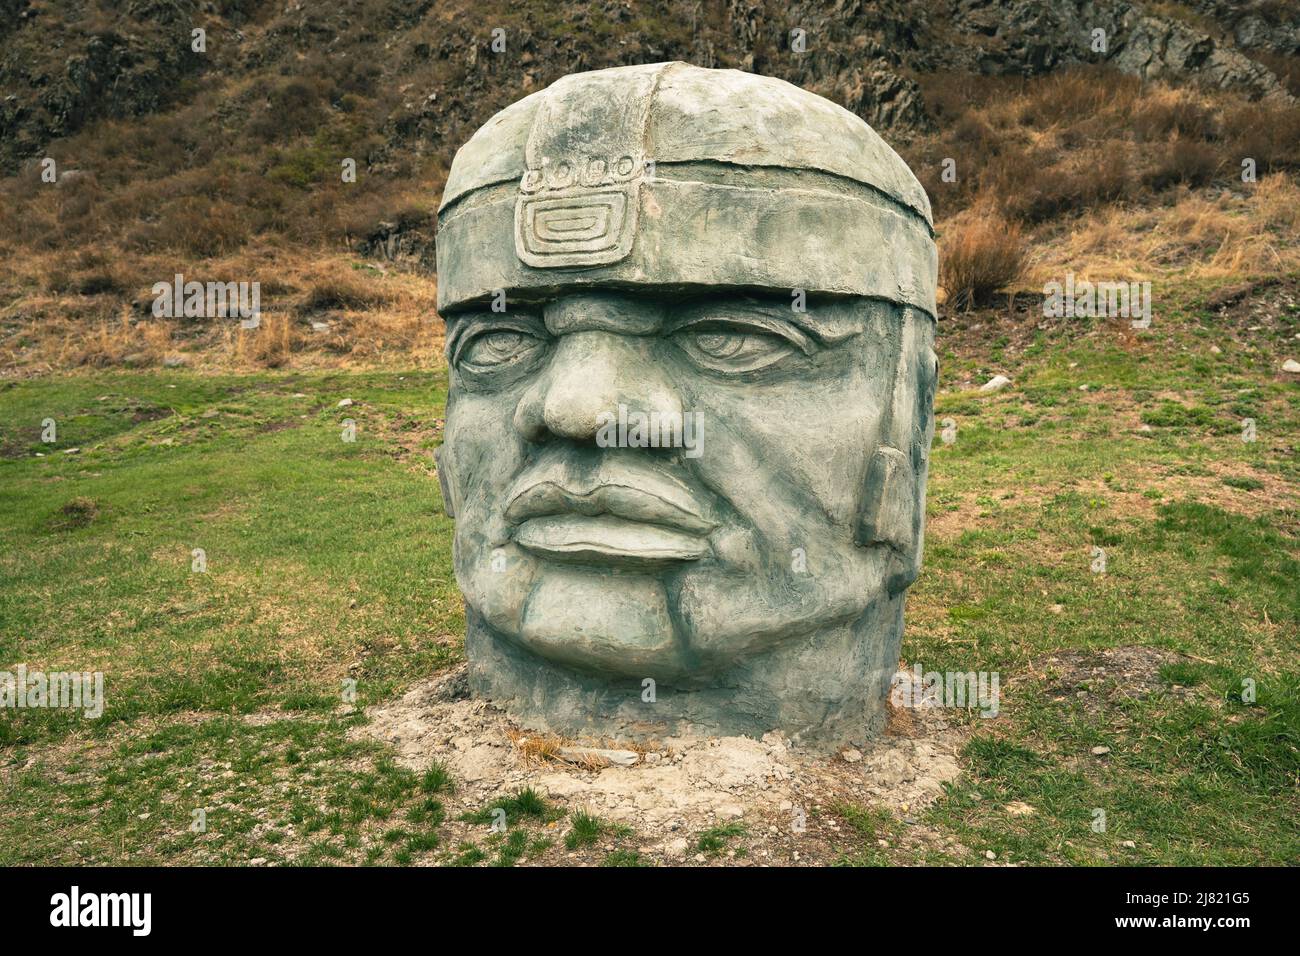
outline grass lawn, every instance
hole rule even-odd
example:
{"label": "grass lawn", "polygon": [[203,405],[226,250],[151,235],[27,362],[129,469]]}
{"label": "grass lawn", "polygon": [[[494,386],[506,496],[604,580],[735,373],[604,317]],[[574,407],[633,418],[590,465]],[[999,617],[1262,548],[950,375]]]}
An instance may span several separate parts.
{"label": "grass lawn", "polygon": [[[515,863],[550,841],[511,834],[474,847],[440,841],[441,792],[456,782],[399,768],[382,745],[349,737],[364,708],[461,659],[464,619],[450,564],[451,521],[443,515],[429,452],[439,442],[447,375],[438,371],[199,373],[183,370],[55,375],[0,383],[0,669],[103,671],[107,706],[97,721],[60,709],[0,711],[0,863]],[[936,418],[951,420],[956,440],[934,442],[924,572],[909,597],[904,659],[929,669],[999,671],[1004,704],[997,719],[974,719],[961,778],[923,820],[982,852],[933,862],[982,863],[984,847],[1006,860],[1036,863],[1247,864],[1300,862],[1300,464],[1300,377],[1278,373],[1281,357],[1300,352],[1300,317],[1290,304],[1266,332],[1229,328],[1203,309],[1204,289],[1189,288],[1136,339],[1119,324],[1075,320],[1004,336],[994,315],[958,317],[939,331],[943,381]],[[853,834],[883,835],[902,823],[868,807],[846,806],[843,863],[900,863]],[[1146,666],[1089,680],[1088,663],[1106,649],[1123,649]],[[962,385],[1005,369],[1015,384],[989,396]],[[56,421],[57,441],[41,441],[42,420]],[[1242,441],[1244,418],[1255,420],[1256,441]],[[630,845],[612,863],[642,862]],[[1094,573],[1095,547],[1105,551],[1105,573]],[[355,441],[344,441],[344,419],[355,421]],[[725,840],[743,846],[743,827]]]}

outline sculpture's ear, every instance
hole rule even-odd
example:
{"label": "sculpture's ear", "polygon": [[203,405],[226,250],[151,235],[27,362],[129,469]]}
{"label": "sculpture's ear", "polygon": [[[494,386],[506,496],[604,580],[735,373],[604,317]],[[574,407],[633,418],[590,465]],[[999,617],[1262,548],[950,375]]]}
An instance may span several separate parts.
{"label": "sculpture's ear", "polygon": [[858,529],[859,544],[866,545],[884,544],[900,552],[911,551],[914,538],[912,506],[910,500],[914,489],[915,479],[906,455],[898,449],[883,445],[877,447],[869,463],[860,511]]}
{"label": "sculpture's ear", "polygon": [[459,503],[454,491],[455,485],[451,470],[450,456],[444,443],[434,450],[435,466],[440,485],[444,509],[448,517],[454,519],[459,508]]}
{"label": "sculpture's ear", "polygon": [[924,504],[924,477],[918,479],[917,473],[902,451],[882,444],[874,452],[868,467],[857,526],[856,544],[866,547],[883,547],[888,549],[889,565],[884,584],[888,592],[895,595],[911,585],[919,574],[921,558]]}
{"label": "sculpture's ear", "polygon": [[933,401],[938,371],[937,361],[931,346],[933,331],[929,317],[904,307],[904,324],[894,385],[892,415],[885,428],[885,439],[872,451],[861,495],[855,539],[860,546],[887,546],[892,553],[892,569],[885,584],[892,593],[909,587],[919,573],[923,541],[926,485],[930,445],[933,437]]}

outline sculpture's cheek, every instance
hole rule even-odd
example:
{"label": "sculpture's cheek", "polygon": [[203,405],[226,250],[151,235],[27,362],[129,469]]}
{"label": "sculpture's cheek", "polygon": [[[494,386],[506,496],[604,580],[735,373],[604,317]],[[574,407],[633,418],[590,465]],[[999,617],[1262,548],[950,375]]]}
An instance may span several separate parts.
{"label": "sculpture's cheek", "polygon": [[750,391],[720,386],[695,388],[692,398],[706,411],[704,453],[689,464],[701,488],[725,504],[724,525],[712,534],[713,560],[684,567],[670,577],[669,593],[683,640],[701,669],[726,667],[785,641],[795,642],[814,630],[853,620],[882,595],[888,556],[880,549],[859,547],[854,540],[854,521],[868,460],[881,437],[889,399],[889,379],[865,359],[827,374]]}
{"label": "sculpture's cheek", "polygon": [[450,472],[445,477],[457,502],[453,560],[457,579],[468,602],[495,626],[509,633],[517,631],[534,572],[532,560],[509,541],[509,530],[503,516],[504,502],[511,480],[526,464],[526,446],[516,438],[509,420],[514,401],[509,393],[460,393],[449,405],[441,462]]}

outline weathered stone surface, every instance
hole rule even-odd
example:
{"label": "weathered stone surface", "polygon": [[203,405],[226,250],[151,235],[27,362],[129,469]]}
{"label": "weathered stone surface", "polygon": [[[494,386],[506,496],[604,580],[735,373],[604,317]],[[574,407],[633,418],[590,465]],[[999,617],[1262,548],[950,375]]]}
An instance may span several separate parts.
{"label": "weathered stone surface", "polygon": [[1176,21],[1146,16],[1130,16],[1121,43],[1110,62],[1122,71],[1149,80],[1193,77],[1206,86],[1222,89],[1232,89],[1273,98],[1291,99],[1278,80],[1268,69],[1235,50],[1223,47],[1210,37]]}
{"label": "weathered stone surface", "polygon": [[879,728],[901,637],[904,594],[919,570],[936,364],[932,348],[936,262],[928,199],[905,164],[865,123],[844,109],[780,80],[671,63],[574,74],[494,116],[456,155],[438,216],[439,309],[447,319],[451,390],[438,470],[448,511],[456,518],[455,570],[466,599],[470,685],[532,726],[570,733],[652,737],[685,732],[759,735],[773,728],[812,744],[861,739]]}
{"label": "weathered stone surface", "polygon": [[[1233,89],[1253,98],[1291,99],[1275,75],[1224,40],[1213,37],[1194,21],[1153,13],[1147,6],[1114,0],[1046,4],[1032,0],[958,0],[949,6],[953,28],[967,42],[932,53],[918,52],[914,58],[933,57],[933,66],[1001,74],[1033,75],[1080,63],[1105,62],[1123,73],[1174,83],[1192,82],[1217,89]],[[1235,42],[1242,48],[1287,50],[1296,35],[1294,26],[1270,25],[1218,0],[1199,0],[1207,18],[1226,28],[1236,20]],[[1102,31],[1106,41],[1104,49],[1095,49],[1092,42],[1094,30]]]}

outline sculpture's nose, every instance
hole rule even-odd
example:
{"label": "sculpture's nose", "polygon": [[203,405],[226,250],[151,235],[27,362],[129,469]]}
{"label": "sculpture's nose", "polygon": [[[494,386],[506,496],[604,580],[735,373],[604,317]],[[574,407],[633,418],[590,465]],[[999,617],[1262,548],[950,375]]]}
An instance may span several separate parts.
{"label": "sculpture's nose", "polygon": [[682,408],[678,395],[658,369],[649,352],[653,339],[601,330],[571,332],[559,337],[549,367],[523,395],[513,416],[516,429],[530,441],[544,441],[551,436],[582,442],[594,441],[600,428],[623,405],[631,412],[681,414]]}

